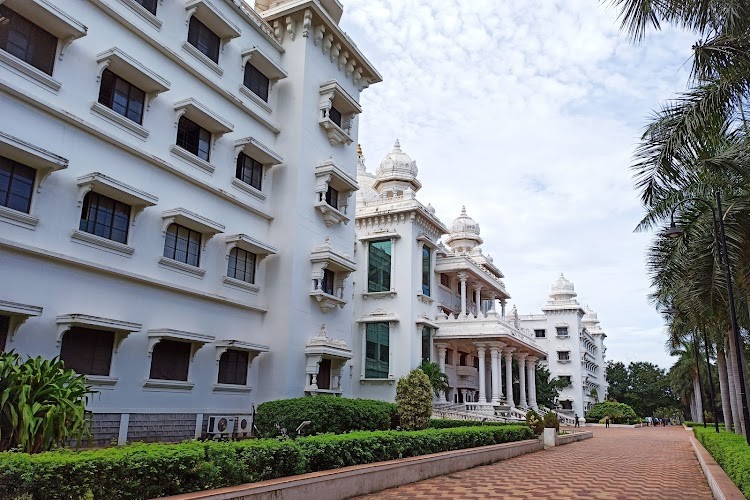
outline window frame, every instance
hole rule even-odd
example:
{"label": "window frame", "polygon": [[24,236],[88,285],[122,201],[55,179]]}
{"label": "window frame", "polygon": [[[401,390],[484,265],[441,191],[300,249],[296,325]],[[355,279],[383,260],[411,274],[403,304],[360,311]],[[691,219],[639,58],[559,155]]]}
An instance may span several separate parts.
{"label": "window frame", "polygon": [[[123,117],[139,125],[143,125],[143,119],[147,104],[147,92],[120,75],[106,67],[102,73],[100,81],[100,88],[97,102]],[[115,108],[117,92],[117,87],[120,82],[127,87],[127,93],[124,113]],[[131,106],[132,102],[140,106],[137,116],[137,120],[130,116]],[[111,80],[110,95],[105,94],[105,80]]]}
{"label": "window frame", "polygon": [[[217,383],[220,384],[247,386],[248,373],[251,361],[250,353],[245,350],[227,348],[219,358],[219,363],[217,377]],[[240,360],[235,359],[233,363],[235,368],[231,371],[227,365],[231,362],[226,357],[233,357],[244,356],[244,366],[241,366]]]}
{"label": "window frame", "polygon": [[[240,151],[237,157],[235,178],[256,189],[262,191],[264,171],[264,164],[242,151]],[[246,175],[248,170],[250,170],[250,175]],[[254,182],[256,179],[257,174],[257,182]]]}
{"label": "window frame", "polygon": [[271,88],[271,79],[252,63],[249,61],[245,64],[243,76],[243,85],[260,99],[266,103],[269,101]]}
{"label": "window frame", "polygon": [[[546,338],[546,329],[534,329],[535,337],[536,338]],[[539,334],[541,331],[541,335]]]}
{"label": "window frame", "polygon": [[[202,21],[194,15],[191,15],[188,24],[187,42],[202,54],[215,63],[219,64],[219,58],[222,47],[222,41],[221,37]],[[206,47],[206,52],[200,48],[201,39],[201,35],[208,36],[208,40],[202,40],[210,44],[215,43],[215,47],[212,45]]]}
{"label": "window frame", "polygon": [[[203,161],[210,163],[213,137],[212,132],[186,116],[182,115],[178,119],[176,140],[174,144]],[[197,141],[193,146],[189,141],[189,134],[194,134],[197,133]],[[202,140],[206,143],[205,156],[202,154],[201,145]],[[198,130],[186,130],[187,125]]]}
{"label": "window frame", "polygon": [[[197,230],[175,222],[171,222],[165,229],[165,239],[163,251],[163,257],[186,265],[198,268],[200,267],[203,240],[204,236],[203,233]],[[188,242],[185,248],[185,260],[176,258],[178,249],[177,240],[180,228],[187,231]],[[174,240],[174,248],[170,249],[171,256],[167,254],[168,250],[168,244],[170,236],[170,228],[175,227]],[[193,248],[198,251],[193,253],[195,256],[195,264],[190,263],[190,244],[196,245]],[[195,235],[198,236],[197,244],[190,238]]]}
{"label": "window frame", "polygon": [[422,262],[421,285],[421,293],[430,298],[432,288],[431,284],[432,278],[432,249],[426,245],[422,245]]}
{"label": "window frame", "polygon": [[321,281],[320,289],[325,293],[332,296],[336,296],[335,292],[336,280],[336,273],[329,269],[325,268],[323,271],[323,275]]}
{"label": "window frame", "polygon": [[[127,245],[130,234],[130,224],[133,211],[133,206],[92,190],[85,193],[81,206],[81,212],[79,224],[79,230],[89,234]],[[115,231],[115,221],[118,216],[118,209],[120,209],[120,219],[122,219],[124,211],[126,222],[123,229],[118,231],[125,233],[121,238],[113,237],[113,231]],[[104,200],[112,203],[111,216],[104,222],[100,222],[100,214],[106,215],[106,208],[100,208]],[[96,206],[93,208],[94,212],[93,221],[87,218],[91,216],[92,210],[92,198],[95,198]],[[101,234],[97,231],[98,226],[107,228],[107,235]],[[127,208],[127,211],[122,210],[123,206]]]}
{"label": "window frame", "polygon": [[423,326],[421,332],[421,356],[422,362],[431,362],[432,358],[432,328],[428,326]]}
{"label": "window frame", "polygon": [[[239,280],[251,284],[255,284],[258,260],[258,255],[245,249],[235,246],[229,250],[228,258],[227,277]],[[239,277],[238,271],[239,255],[241,251],[244,255],[244,266],[243,277]],[[252,269],[248,280],[248,257],[252,255]],[[235,270],[234,274],[231,273],[233,258],[234,258],[234,266]],[[234,257],[233,257],[232,253],[235,253]]]}
{"label": "window frame", "polygon": [[[193,354],[193,345],[191,342],[172,338],[161,338],[152,348],[150,356],[149,379],[154,380],[161,380],[183,382],[189,381],[190,368]],[[186,354],[185,360],[180,359],[178,365],[175,352],[171,352],[163,366],[158,366],[158,369],[163,371],[154,371],[155,363],[158,357],[168,355],[163,353],[165,346],[170,346],[176,349],[179,344],[183,352],[176,353],[181,356]],[[182,376],[182,371],[184,365],[184,378],[178,378],[173,375]],[[154,376],[167,374],[169,376]]]}
{"label": "window frame", "polygon": [[[111,331],[98,329],[82,326],[73,326],[66,331],[61,340],[59,359],[65,363],[65,368],[73,369],[78,374],[90,376],[109,377],[111,373],[112,365],[116,343],[116,333]],[[80,344],[74,347],[83,348],[70,353],[73,357],[70,362],[66,362],[66,348],[71,349],[70,345],[75,337]],[[98,355],[103,356],[105,361],[101,366],[97,366],[97,349],[101,349]],[[75,368],[80,368],[79,364],[86,364],[86,371],[79,371]],[[94,346],[87,344],[84,340],[95,341]],[[77,339],[77,336],[83,336],[83,339]],[[106,363],[106,370],[101,369]]]}
{"label": "window frame", "polygon": [[[390,322],[370,322],[365,324],[365,333],[364,360],[364,377],[367,379],[385,379],[390,378]],[[371,347],[374,347],[376,357],[370,357]],[[382,342],[385,337],[387,344]],[[384,355],[386,359],[383,361]],[[368,361],[370,365],[368,368]]]}
{"label": "window frame", "polygon": [[[570,355],[570,351],[557,351],[557,361],[560,362],[569,362],[571,359]],[[562,356],[560,355],[564,355],[564,357]]]}
{"label": "window frame", "polygon": [[[390,292],[393,288],[392,278],[393,256],[393,239],[383,239],[379,240],[367,240],[367,293]],[[374,245],[382,244],[387,242],[388,250],[387,283],[385,277],[386,270],[384,265],[383,269],[375,268],[377,259],[373,259],[373,254],[372,250]],[[373,281],[372,275],[379,279]]]}
{"label": "window frame", "polygon": [[[53,73],[57,56],[59,41],[59,36],[57,36],[27,17],[5,4],[0,4],[0,17],[5,15],[9,19],[7,31],[0,31],[0,49],[6,53],[42,72],[51,77]],[[25,34],[25,40],[27,44],[26,54],[22,56],[9,50],[7,45],[10,41],[11,29],[19,27],[17,26],[19,19],[23,23],[28,23],[26,27],[30,32]],[[50,45],[42,48],[52,49],[42,61],[36,60],[36,50],[38,47],[31,47],[33,54],[29,56],[28,51],[30,42],[43,43]],[[4,14],[3,11],[10,11],[11,15]],[[12,25],[15,18],[16,26]]]}
{"label": "window frame", "polygon": [[[157,12],[157,10],[158,0],[131,0],[138,4],[150,13],[155,16]],[[144,5],[145,3],[149,3],[153,6],[151,7]]]}
{"label": "window frame", "polygon": [[334,209],[339,210],[339,191],[336,189],[329,183],[328,188],[325,195],[325,202]]}
{"label": "window frame", "polygon": [[[556,328],[556,336],[559,337],[569,337],[569,330],[567,326],[559,326],[557,327]],[[562,334],[561,331],[565,331]]]}
{"label": "window frame", "polygon": [[[2,198],[2,194],[0,191],[0,207],[4,207],[8,209],[27,214],[30,214],[32,204],[34,197],[34,193],[37,182],[37,169],[8,157],[0,154],[0,176],[3,176],[4,167],[8,167],[8,183],[4,201]],[[13,193],[14,181],[17,177],[24,177],[22,176],[14,176],[17,169],[22,173],[25,169],[27,175],[29,170],[32,173],[31,182],[28,186],[28,197],[25,210],[21,210],[10,206],[9,202],[10,198]],[[30,179],[26,176],[26,180]]]}

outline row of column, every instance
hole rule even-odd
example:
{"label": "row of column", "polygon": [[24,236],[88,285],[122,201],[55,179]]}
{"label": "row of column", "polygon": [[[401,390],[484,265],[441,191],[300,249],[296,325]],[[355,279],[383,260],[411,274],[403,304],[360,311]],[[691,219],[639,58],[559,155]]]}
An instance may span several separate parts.
{"label": "row of column", "polygon": [[[461,318],[467,316],[467,281],[469,277],[468,273],[459,272],[457,275],[459,279],[460,285],[461,313],[460,311]],[[482,284],[476,284],[472,286],[474,294],[474,299],[477,309],[476,316],[479,317],[481,306],[481,296]],[[492,314],[496,313],[495,305],[496,295],[493,291],[489,295],[490,305],[490,310]],[[505,316],[505,301],[501,300],[502,311],[501,315]]]}
{"label": "row of column", "polygon": [[[504,397],[508,405],[512,407],[517,406],[513,400],[512,379],[512,360],[515,355],[518,366],[520,400],[517,405],[522,408],[537,408],[536,393],[535,370],[538,357],[530,356],[524,352],[516,352],[516,348],[506,346],[500,342],[495,343],[475,343],[478,354],[479,366],[478,370],[479,384],[479,403],[487,403],[486,394],[486,352],[489,347],[490,355],[491,389],[491,403],[499,404]],[[439,365],[441,372],[445,373],[445,360],[446,344],[435,344],[438,350]],[[501,355],[505,360],[505,396],[503,392],[503,381]]]}

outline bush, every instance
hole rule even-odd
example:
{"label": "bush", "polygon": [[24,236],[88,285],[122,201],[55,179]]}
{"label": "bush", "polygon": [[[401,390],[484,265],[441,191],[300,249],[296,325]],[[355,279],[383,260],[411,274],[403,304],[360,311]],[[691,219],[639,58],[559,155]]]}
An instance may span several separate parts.
{"label": "bush", "polygon": [[750,450],[744,436],[722,430],[717,434],[713,427],[703,428],[701,424],[696,424],[693,428],[697,438],[742,492],[746,498],[750,498]]}
{"label": "bush", "polygon": [[442,429],[445,428],[471,427],[492,425],[493,426],[519,425],[515,423],[509,423],[490,421],[483,422],[478,420],[459,420],[436,418],[434,418],[429,420],[428,428]]}
{"label": "bush", "polygon": [[560,426],[558,417],[556,413],[552,412],[547,412],[543,418],[543,422],[544,428],[553,428],[559,432],[559,428]]}
{"label": "bush", "polygon": [[597,403],[591,406],[590,410],[586,413],[585,417],[587,421],[597,422],[609,416],[611,423],[623,423],[628,424],[641,422],[641,420],[635,413],[633,409],[629,405],[612,401],[606,401],[601,403]]}
{"label": "bush", "polygon": [[277,424],[291,434],[304,421],[310,420],[311,424],[303,430],[307,434],[334,433],[338,434],[358,430],[387,430],[394,427],[397,421],[396,404],[372,400],[339,398],[331,396],[315,396],[301,398],[271,401],[258,405],[255,422],[261,437],[273,437],[279,434],[275,426]]}
{"label": "bush", "polygon": [[432,386],[427,376],[421,369],[418,368],[410,371],[408,375],[404,378],[399,379],[396,390],[396,403],[401,427],[407,430],[419,430],[427,428],[432,412]]}
{"label": "bush", "polygon": [[533,410],[529,410],[526,414],[526,423],[536,436],[542,434],[544,426],[544,422],[537,412]]}
{"label": "bush", "polygon": [[33,455],[13,452],[0,453],[0,499],[63,500],[84,498],[130,500],[165,496],[223,487],[346,466],[452,450],[530,439],[534,436],[526,426],[506,425],[446,429],[433,429],[411,432],[387,431],[321,435],[289,440],[268,439],[233,442],[187,442],[180,444],[140,443],[123,447],[78,452],[66,451],[52,451]]}

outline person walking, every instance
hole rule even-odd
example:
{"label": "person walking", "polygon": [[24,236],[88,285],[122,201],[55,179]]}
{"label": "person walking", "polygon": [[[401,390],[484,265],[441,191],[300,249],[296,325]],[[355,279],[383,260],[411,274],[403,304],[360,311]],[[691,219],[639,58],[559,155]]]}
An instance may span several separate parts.
{"label": "person walking", "polygon": [[609,428],[610,421],[610,417],[608,416],[609,415],[605,416],[605,428]]}
{"label": "person walking", "polygon": [[578,415],[576,414],[574,414],[574,416],[575,422],[574,427],[580,427]]}

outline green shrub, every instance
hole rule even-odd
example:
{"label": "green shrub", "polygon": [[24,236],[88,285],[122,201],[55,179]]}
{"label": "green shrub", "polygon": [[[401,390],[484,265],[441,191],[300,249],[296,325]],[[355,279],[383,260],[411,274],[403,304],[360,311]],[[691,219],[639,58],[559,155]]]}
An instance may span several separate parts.
{"label": "green shrub", "polygon": [[697,438],[742,492],[746,498],[750,498],[750,448],[747,444],[744,436],[723,430],[718,434],[713,427],[703,428],[701,424],[696,424],[693,428]]}
{"label": "green shrub", "polygon": [[597,403],[591,406],[590,410],[586,413],[585,417],[587,421],[597,422],[609,415],[611,423],[622,423],[626,424],[637,423],[641,421],[634,411],[629,405],[612,401],[604,401],[606,402]]}
{"label": "green shrub", "polygon": [[258,405],[255,420],[260,436],[265,437],[273,437],[279,434],[275,426],[277,424],[292,434],[301,422],[310,420],[311,424],[303,430],[306,434],[341,433],[357,430],[388,430],[394,426],[396,420],[396,405],[382,401],[340,398],[331,396],[315,396],[301,398],[271,401]]}
{"label": "green shrub", "polygon": [[544,424],[543,420],[538,413],[533,410],[529,410],[526,415],[526,425],[532,430],[535,435],[539,435],[543,432]]}
{"label": "green shrub", "polygon": [[399,379],[396,390],[396,403],[401,427],[407,430],[419,430],[427,428],[433,410],[432,403],[432,386],[428,377],[421,369],[418,368],[410,371],[406,377]]}
{"label": "green shrub", "polygon": [[448,428],[467,427],[486,426],[490,425],[494,426],[519,425],[515,423],[508,423],[489,421],[483,422],[479,420],[460,420],[437,418],[431,418],[427,427],[438,429]]}
{"label": "green shrub", "polygon": [[560,426],[558,417],[556,413],[552,412],[549,412],[544,415],[543,420],[543,424],[544,428],[555,428],[559,433],[559,428]]}

